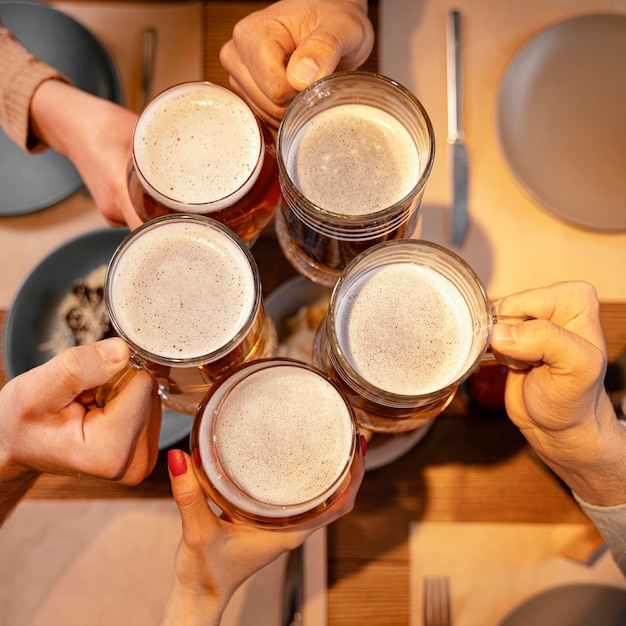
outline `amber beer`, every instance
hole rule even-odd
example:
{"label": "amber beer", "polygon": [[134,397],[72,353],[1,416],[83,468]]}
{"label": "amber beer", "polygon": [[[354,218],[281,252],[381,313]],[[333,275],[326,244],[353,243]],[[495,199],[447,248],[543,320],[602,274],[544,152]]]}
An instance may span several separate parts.
{"label": "amber beer", "polygon": [[251,524],[275,528],[295,525],[313,519],[339,498],[352,482],[360,455],[357,426],[351,408],[333,384],[318,371],[306,364],[289,359],[275,358],[248,363],[228,374],[209,391],[195,417],[191,435],[191,446],[194,468],[206,494],[227,517]]}
{"label": "amber beer", "polygon": [[109,265],[105,283],[105,296],[108,314],[116,331],[130,346],[135,359],[156,377],[163,402],[174,410],[193,415],[207,391],[215,381],[232,368],[250,360],[272,356],[277,344],[275,326],[264,312],[258,268],[246,245],[222,224],[201,216],[171,215],[149,221],[133,232],[120,244]]}
{"label": "amber beer", "polygon": [[247,243],[252,242],[274,214],[280,198],[274,138],[266,125],[256,117],[244,101],[228,89],[206,82],[193,82],[175,86],[158,95],[142,112],[134,130],[132,152],[127,175],[128,189],[133,206],[141,219],[147,221],[156,217],[178,212],[205,215],[229,227]]}
{"label": "amber beer", "polygon": [[276,234],[285,255],[298,271],[317,283],[331,287],[345,266],[362,251],[383,241],[414,236],[418,223],[418,210],[434,157],[434,133],[429,119],[421,104],[408,90],[389,78],[365,72],[343,72],[322,79],[299,94],[289,108],[280,126],[277,140],[278,160],[283,200],[276,215]]}
{"label": "amber beer", "polygon": [[362,427],[378,432],[397,433],[416,429],[438,416],[453,398],[459,386],[479,364],[488,347],[493,318],[484,287],[472,269],[457,255],[433,243],[417,240],[392,240],[369,249],[360,255],[347,267],[333,290],[327,315],[316,336],[314,363],[331,377],[349,400]]}

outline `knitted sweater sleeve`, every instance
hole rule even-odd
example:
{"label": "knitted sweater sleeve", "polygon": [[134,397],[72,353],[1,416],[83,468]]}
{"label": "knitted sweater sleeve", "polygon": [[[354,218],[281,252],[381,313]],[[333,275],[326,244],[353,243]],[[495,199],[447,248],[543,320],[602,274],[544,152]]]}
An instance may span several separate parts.
{"label": "knitted sweater sleeve", "polygon": [[0,25],[0,124],[9,138],[25,150],[32,152],[37,152],[43,150],[47,147],[29,132],[29,112],[31,99],[38,86],[44,81],[52,78],[69,82],[61,73],[35,57],[18,42],[7,29]]}

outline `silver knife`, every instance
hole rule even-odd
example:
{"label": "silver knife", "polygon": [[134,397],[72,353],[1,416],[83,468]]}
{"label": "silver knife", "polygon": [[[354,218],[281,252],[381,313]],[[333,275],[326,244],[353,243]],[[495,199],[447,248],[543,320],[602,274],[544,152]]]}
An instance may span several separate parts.
{"label": "silver knife", "polygon": [[461,15],[459,11],[453,11],[448,14],[446,35],[447,51],[447,84],[448,106],[448,132],[447,141],[449,145],[449,156],[451,167],[452,189],[451,237],[453,245],[458,246],[463,242],[467,229],[469,220],[468,211],[468,156],[464,141],[462,106],[461,38]]}

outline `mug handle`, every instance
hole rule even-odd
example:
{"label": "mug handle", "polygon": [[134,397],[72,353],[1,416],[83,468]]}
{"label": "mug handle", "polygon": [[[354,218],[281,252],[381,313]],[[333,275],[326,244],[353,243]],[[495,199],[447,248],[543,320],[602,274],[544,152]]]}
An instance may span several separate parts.
{"label": "mug handle", "polygon": [[83,392],[75,399],[89,410],[96,408],[101,408],[114,399],[142,367],[142,365],[134,359],[131,354],[131,358],[123,370],[107,382],[92,389]]}
{"label": "mug handle", "polygon": [[[514,359],[505,356],[499,353],[489,346],[482,358],[480,362],[485,362],[496,361],[510,369],[519,370],[527,370],[542,364],[539,362],[527,362]],[[515,325],[536,319],[532,317],[528,316],[499,315],[494,313],[492,316],[492,326],[498,323],[505,323]]]}
{"label": "mug handle", "polygon": [[115,398],[142,367],[131,358],[127,366],[115,377],[104,384],[99,386],[94,389],[94,398],[96,406],[103,407]]}

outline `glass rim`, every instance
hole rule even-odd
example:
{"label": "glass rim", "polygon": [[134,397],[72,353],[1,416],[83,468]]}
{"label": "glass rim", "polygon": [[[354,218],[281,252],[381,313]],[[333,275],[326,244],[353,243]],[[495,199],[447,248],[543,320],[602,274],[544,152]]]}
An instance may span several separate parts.
{"label": "glass rim", "polygon": [[[201,422],[207,419],[212,420],[207,427],[210,443],[209,453],[214,462],[220,477],[220,482],[225,484],[245,501],[251,503],[251,508],[232,502],[226,494],[210,478],[204,467],[202,448],[199,444],[201,466],[212,488],[228,505],[240,511],[246,516],[256,519],[265,519],[269,520],[290,517],[306,516],[314,509],[326,502],[336,494],[337,490],[345,480],[359,453],[359,431],[358,424],[353,408],[336,384],[317,368],[307,363],[287,357],[269,357],[248,362],[234,368],[216,382],[207,393],[196,415]],[[322,491],[311,498],[289,504],[271,503],[253,496],[242,488],[228,473],[222,464],[217,446],[217,437],[215,430],[219,417],[218,413],[228,397],[245,378],[241,374],[247,370],[252,369],[250,375],[274,367],[295,367],[309,371],[333,387],[343,403],[348,413],[351,427],[350,446],[343,464],[338,471],[335,479]],[[218,401],[216,406],[211,408],[211,414],[207,416],[208,400],[230,381],[232,385]],[[265,509],[274,509],[277,514],[273,515],[254,512],[254,503]],[[240,375],[240,379],[232,383],[232,377]],[[203,429],[199,426],[198,433]]]}
{"label": "glass rim", "polygon": [[[329,336],[329,354],[335,369],[345,384],[369,401],[379,402],[381,397],[394,408],[409,408],[417,403],[439,398],[443,395],[452,391],[469,377],[475,364],[479,362],[488,347],[492,327],[494,322],[490,303],[484,284],[470,265],[461,257],[452,251],[436,243],[420,239],[395,239],[382,242],[363,251],[348,263],[340,275],[331,292],[327,315],[323,323]],[[484,305],[486,327],[485,340],[473,359],[471,365],[459,376],[442,388],[430,392],[418,394],[401,394],[384,389],[368,381],[352,367],[340,345],[336,331],[336,323],[335,310],[340,292],[353,270],[370,257],[392,247],[403,247],[409,249],[430,249],[443,254],[458,264],[476,285],[480,300]]]}
{"label": "glass rim", "polygon": [[[180,82],[165,89],[151,99],[141,112],[133,129],[130,154],[130,159],[139,180],[149,194],[156,200],[163,203],[171,209],[181,213],[201,213],[209,208],[211,213],[229,207],[241,198],[251,189],[258,178],[264,162],[265,142],[259,118],[245,101],[233,91],[216,83],[204,80]],[[168,195],[154,186],[146,177],[136,157],[135,144],[142,115],[160,100],[172,92],[190,87],[194,87],[207,86],[226,93],[235,100],[239,100],[249,112],[256,125],[259,141],[259,150],[254,165],[250,170],[249,174],[240,186],[227,194],[209,201],[197,202],[186,202]]]}
{"label": "glass rim", "polygon": [[[399,207],[406,205],[408,198],[417,194],[424,188],[429,177],[434,163],[435,151],[435,135],[432,123],[426,110],[418,98],[406,87],[394,79],[380,73],[362,70],[345,70],[319,79],[297,94],[288,107],[279,126],[276,142],[277,160],[281,182],[289,182],[289,192],[294,195],[298,205],[307,205],[307,210],[312,211],[325,221],[330,222],[339,227],[355,223],[370,222],[375,223],[397,212]],[[296,106],[311,93],[318,89],[321,83],[333,82],[337,80],[344,80],[351,78],[364,78],[381,82],[399,91],[419,112],[426,126],[428,138],[428,156],[425,165],[416,182],[406,194],[391,205],[378,211],[356,215],[348,215],[332,212],[319,206],[303,195],[291,179],[280,148],[284,132],[284,121]]]}
{"label": "glass rim", "polygon": [[[110,260],[106,270],[104,287],[105,306],[111,323],[116,333],[124,340],[140,359],[146,359],[161,365],[174,367],[197,366],[213,362],[227,354],[242,342],[252,326],[262,304],[262,290],[259,271],[255,260],[247,246],[240,237],[227,227],[213,219],[202,215],[179,213],[181,214],[170,214],[149,220],[130,232],[118,246]],[[147,231],[157,228],[161,225],[169,222],[193,222],[221,232],[237,246],[248,262],[252,276],[255,291],[250,313],[235,335],[224,345],[211,352],[193,357],[181,358],[160,356],[140,346],[136,342],[129,338],[127,334],[121,327],[113,311],[110,292],[114,272],[127,247]]]}

